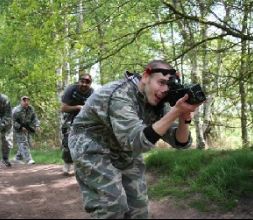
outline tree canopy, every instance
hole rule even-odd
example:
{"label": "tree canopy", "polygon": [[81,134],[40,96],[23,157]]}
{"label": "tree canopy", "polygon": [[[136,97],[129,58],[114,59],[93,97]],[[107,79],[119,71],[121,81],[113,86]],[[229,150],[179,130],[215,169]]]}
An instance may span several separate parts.
{"label": "tree canopy", "polygon": [[208,101],[199,111],[195,118],[197,146],[204,147],[211,144],[212,140],[222,139],[230,132],[234,130],[241,138],[241,146],[252,146],[253,122],[253,95],[252,53],[253,36],[252,31],[252,0],[209,0],[205,1],[197,0],[186,1],[156,0],[143,0],[137,1],[127,0],[3,0],[0,3],[0,80],[1,92],[7,94],[10,98],[13,106],[17,104],[21,95],[28,95],[32,97],[32,103],[38,111],[43,125],[44,134],[53,140],[57,135],[59,124],[59,98],[66,85],[75,80],[79,69],[89,72],[95,64],[97,68],[96,83],[103,84],[123,77],[125,70],[141,72],[146,64],[153,59],[163,59],[169,62],[181,72],[186,83],[201,83],[209,97]]}

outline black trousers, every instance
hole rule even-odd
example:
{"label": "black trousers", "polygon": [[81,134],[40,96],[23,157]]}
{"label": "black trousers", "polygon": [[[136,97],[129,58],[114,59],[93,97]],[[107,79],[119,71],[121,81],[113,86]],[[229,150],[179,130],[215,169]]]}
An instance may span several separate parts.
{"label": "black trousers", "polygon": [[0,142],[0,146],[2,153],[3,160],[8,160],[9,158],[10,148],[9,150],[9,145],[6,138],[6,134],[2,132],[0,134],[1,137]]}
{"label": "black trousers", "polygon": [[68,145],[68,140],[69,132],[63,132],[62,147],[62,158],[65,163],[73,163],[73,162],[70,152]]}

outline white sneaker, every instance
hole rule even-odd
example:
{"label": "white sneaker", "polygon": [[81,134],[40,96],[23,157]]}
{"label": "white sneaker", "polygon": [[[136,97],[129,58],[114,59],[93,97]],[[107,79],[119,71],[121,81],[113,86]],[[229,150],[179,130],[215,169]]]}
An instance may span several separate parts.
{"label": "white sneaker", "polygon": [[71,168],[71,164],[69,163],[64,163],[63,170],[64,175],[69,175],[70,173]]}
{"label": "white sneaker", "polygon": [[30,165],[35,164],[35,161],[31,159],[32,160],[29,160],[27,164]]}

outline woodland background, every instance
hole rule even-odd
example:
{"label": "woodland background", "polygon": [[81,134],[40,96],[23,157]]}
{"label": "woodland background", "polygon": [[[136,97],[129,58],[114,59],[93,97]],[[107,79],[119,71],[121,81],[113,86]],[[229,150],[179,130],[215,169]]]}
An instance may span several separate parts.
{"label": "woodland background", "polygon": [[151,59],[165,59],[181,72],[185,83],[201,83],[209,98],[196,115],[192,127],[196,148],[247,148],[252,147],[253,139],[253,76],[252,71],[253,55],[253,2],[249,0],[173,0],[59,0],[0,0],[0,92],[9,96],[13,107],[18,104],[21,96],[26,95],[30,96],[42,124],[42,132],[35,138],[41,143],[49,146],[56,147],[60,145],[60,98],[67,85],[76,81],[79,70],[91,72],[96,83],[100,85],[123,77],[125,70],[143,72],[143,68]]}

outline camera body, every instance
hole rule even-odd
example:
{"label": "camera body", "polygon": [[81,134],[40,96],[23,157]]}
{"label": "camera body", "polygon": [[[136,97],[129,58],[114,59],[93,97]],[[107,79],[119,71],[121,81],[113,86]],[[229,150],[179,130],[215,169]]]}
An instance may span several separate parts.
{"label": "camera body", "polygon": [[205,101],[206,99],[205,93],[203,91],[200,85],[198,84],[194,84],[184,85],[180,83],[180,81],[179,77],[175,76],[171,76],[168,82],[169,90],[164,100],[164,102],[167,102],[171,105],[169,106],[174,106],[178,100],[188,94],[189,97],[186,102],[192,105],[197,104],[199,104]]}

